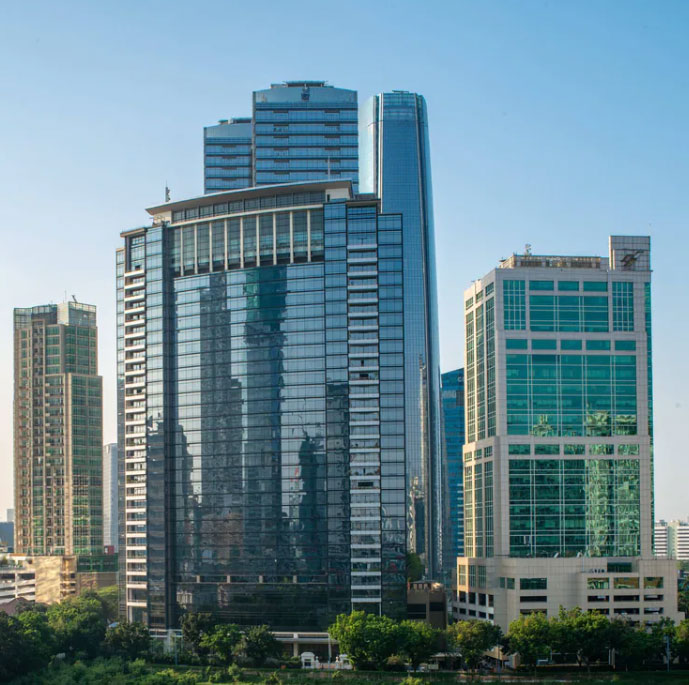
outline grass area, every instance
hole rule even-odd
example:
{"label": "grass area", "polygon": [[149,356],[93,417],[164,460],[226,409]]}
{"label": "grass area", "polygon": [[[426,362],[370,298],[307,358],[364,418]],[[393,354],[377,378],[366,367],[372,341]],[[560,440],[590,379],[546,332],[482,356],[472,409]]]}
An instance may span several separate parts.
{"label": "grass area", "polygon": [[664,672],[598,673],[588,675],[584,672],[544,669],[535,676],[508,672],[498,675],[473,676],[465,673],[451,672],[409,674],[384,672],[337,672],[319,671],[242,669],[240,673],[228,674],[227,669],[195,667],[173,667],[148,663],[141,660],[128,662],[117,659],[97,659],[90,663],[57,664],[14,680],[11,685],[210,685],[216,683],[233,683],[237,685],[277,684],[294,685],[368,685],[372,683],[383,685],[447,685],[451,683],[512,683],[516,685],[548,685],[558,683],[585,683],[589,685],[601,685],[611,683],[634,685],[653,683],[660,685],[686,685],[689,681],[689,671]]}

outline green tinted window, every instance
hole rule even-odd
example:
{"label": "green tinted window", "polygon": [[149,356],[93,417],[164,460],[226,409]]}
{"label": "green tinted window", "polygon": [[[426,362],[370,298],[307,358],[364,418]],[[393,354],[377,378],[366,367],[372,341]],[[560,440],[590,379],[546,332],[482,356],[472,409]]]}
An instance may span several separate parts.
{"label": "green tinted window", "polygon": [[528,346],[528,340],[524,339],[519,339],[508,338],[506,341],[506,349],[513,349],[526,350]]}
{"label": "green tinted window", "polygon": [[521,280],[504,280],[503,284],[504,308],[504,324],[505,330],[525,330],[526,324],[525,281]]}
{"label": "green tinted window", "polygon": [[582,340],[569,340],[561,340],[560,345],[562,350],[582,350]]}
{"label": "green tinted window", "polygon": [[560,445],[544,444],[536,444],[535,447],[535,455],[556,455],[560,454]]}
{"label": "green tinted window", "polygon": [[632,351],[636,350],[636,341],[632,340],[616,340],[615,343],[615,349],[619,351]]}
{"label": "green tinted window", "polygon": [[509,444],[508,449],[508,455],[530,455],[531,451],[530,445],[526,444]]}
{"label": "green tinted window", "polygon": [[554,340],[541,340],[533,339],[531,345],[532,343],[532,349],[537,350],[555,350],[557,347],[557,342]]}
{"label": "green tinted window", "polygon": [[583,288],[584,292],[607,292],[608,288],[607,281],[584,281]]}
{"label": "green tinted window", "polygon": [[612,287],[613,331],[634,331],[634,307],[633,286],[633,282],[613,282]]}
{"label": "green tinted window", "polygon": [[529,282],[529,286],[531,290],[550,291],[554,290],[554,282],[545,280],[533,280]]}
{"label": "green tinted window", "polygon": [[610,350],[610,340],[586,340],[586,349],[594,351],[605,351]]}
{"label": "green tinted window", "polygon": [[561,291],[579,291],[579,281],[558,281],[558,289]]}
{"label": "green tinted window", "polygon": [[585,455],[585,445],[581,444],[564,444],[564,455]]}

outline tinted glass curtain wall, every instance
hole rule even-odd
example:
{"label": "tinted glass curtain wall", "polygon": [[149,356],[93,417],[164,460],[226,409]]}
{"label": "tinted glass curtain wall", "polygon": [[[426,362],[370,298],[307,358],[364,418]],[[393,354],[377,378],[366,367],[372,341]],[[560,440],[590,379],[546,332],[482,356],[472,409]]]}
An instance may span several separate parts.
{"label": "tinted glass curtain wall", "polygon": [[428,577],[440,577],[443,566],[443,531],[449,524],[449,509],[444,495],[447,478],[442,458],[442,415],[440,405],[440,386],[435,248],[432,189],[427,109],[424,98],[417,94],[399,91],[375,96],[362,105],[360,112],[360,191],[373,193],[381,198],[383,211],[399,213],[403,216],[404,246],[404,286],[406,430],[409,549],[424,556]]}
{"label": "tinted glass curtain wall", "polygon": [[[360,608],[403,617],[406,603],[402,237],[400,216],[380,216],[375,202],[351,202],[349,182],[255,189],[213,197],[214,205],[192,200],[149,210],[157,218],[154,227],[125,233],[123,295],[124,308],[123,431],[127,477],[127,530],[138,528],[139,536],[126,536],[127,616],[156,628],[176,627],[184,611],[210,611],[241,625],[267,623],[279,629],[324,630],[338,613]],[[137,261],[134,255],[142,236],[147,252]],[[136,318],[143,311],[145,324],[140,332]]]}

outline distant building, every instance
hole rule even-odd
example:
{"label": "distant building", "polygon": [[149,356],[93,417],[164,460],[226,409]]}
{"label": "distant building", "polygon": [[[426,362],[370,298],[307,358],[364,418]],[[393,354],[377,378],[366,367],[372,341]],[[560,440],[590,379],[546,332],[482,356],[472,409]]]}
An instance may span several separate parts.
{"label": "distant building", "polygon": [[444,630],[447,626],[447,596],[444,586],[440,583],[429,581],[416,581],[410,583],[407,592],[407,619],[425,621],[435,628]]}
{"label": "distant building", "polygon": [[24,559],[5,558],[0,565],[0,611],[4,610],[4,605],[12,600],[19,598],[33,602],[35,601],[36,583],[36,574],[35,569],[31,563],[27,563]]}
{"label": "distant building", "polygon": [[103,459],[103,539],[105,547],[111,547],[117,552],[118,546],[118,454],[117,443],[112,443],[104,446]]}
{"label": "distant building", "polygon": [[610,617],[623,616],[640,625],[665,617],[678,621],[675,562],[653,558],[653,441],[650,238],[646,237],[610,236],[609,257],[514,254],[465,291],[466,435],[464,454],[465,556],[458,559],[456,618],[488,618],[505,630],[519,616],[535,612],[555,616],[561,607],[591,609]]}
{"label": "distant building", "polygon": [[[464,369],[459,369],[442,374],[442,399],[444,430],[444,441],[447,476],[447,494],[449,514],[449,525],[447,529],[447,553],[456,561],[457,556],[463,556],[464,550],[463,467],[463,446],[465,437],[464,424]],[[452,568],[449,558],[446,562],[446,568]]]}
{"label": "distant building", "polygon": [[14,552],[14,522],[0,522],[0,546],[10,552]]}
{"label": "distant building", "polygon": [[6,510],[6,521],[9,522],[14,522],[14,516],[15,512],[12,508]]}
{"label": "distant building", "polygon": [[683,561],[689,560],[689,522],[682,520],[675,520],[667,522],[662,520],[656,522],[655,527],[655,554],[658,558],[663,557]]}
{"label": "distant building", "polygon": [[357,118],[358,108],[356,91],[333,87],[322,81],[291,81],[272,85],[267,89],[254,91],[252,117],[220,120],[218,124],[204,128],[204,188],[206,193],[257,186],[302,181],[337,179],[350,179],[356,189],[358,178]]}
{"label": "distant building", "polygon": [[654,548],[655,556],[659,558],[668,558],[668,552],[669,550],[668,545],[669,531],[668,524],[665,520],[660,520],[655,522],[654,531]]}
{"label": "distant building", "polygon": [[15,479],[15,553],[29,555],[68,555],[101,554],[103,545],[102,512],[102,378],[98,375],[96,307],[74,301],[14,310],[14,457]]}

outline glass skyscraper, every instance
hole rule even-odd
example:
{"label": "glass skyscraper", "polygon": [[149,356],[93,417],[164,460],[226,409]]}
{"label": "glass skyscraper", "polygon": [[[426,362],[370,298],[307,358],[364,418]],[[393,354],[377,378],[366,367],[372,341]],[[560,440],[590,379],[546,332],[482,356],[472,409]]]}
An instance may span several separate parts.
{"label": "glass skyscraper", "polygon": [[221,120],[217,125],[204,128],[205,192],[212,193],[221,190],[288,182],[333,179],[350,179],[356,192],[358,177],[358,107],[356,91],[333,87],[322,81],[290,81],[253,92],[252,118]]}
{"label": "glass skyscraper", "polygon": [[40,556],[102,554],[103,540],[102,497],[102,379],[98,374],[96,312],[95,306],[74,302],[14,309],[14,456],[15,478],[15,553]]}
{"label": "glass skyscraper", "polygon": [[645,237],[611,236],[609,257],[513,255],[465,291],[466,369],[466,439],[464,453],[465,556],[457,561],[456,618],[490,618],[506,630],[510,621],[535,610],[554,616],[561,606],[595,610],[611,617],[624,616],[643,624],[663,617],[678,618],[676,574],[670,563],[652,558],[653,496],[650,238]]}
{"label": "glass skyscraper", "polygon": [[210,611],[239,624],[269,623],[274,629],[324,630],[338,613],[363,608],[402,618],[406,612],[405,535],[405,419],[402,218],[397,214],[381,214],[377,199],[353,196],[350,180],[329,180],[240,189],[150,208],[152,225],[125,232],[117,255],[119,448],[124,465],[123,526],[120,553],[126,617],[159,629],[177,627],[184,611]]}
{"label": "glass skyscraper", "polygon": [[440,405],[440,383],[432,189],[427,114],[424,97],[413,93],[398,91],[375,96],[363,104],[360,113],[360,192],[374,193],[381,199],[383,212],[401,214],[403,218],[404,285],[406,430],[405,439],[407,465],[409,549],[422,555],[429,578],[439,577],[443,566],[443,528],[448,516],[447,504],[443,497],[446,481],[442,456],[442,417]]}
{"label": "glass skyscraper", "polygon": [[228,120],[220,120],[217,125],[209,126],[204,128],[204,188],[206,193],[218,192],[224,190],[244,188],[252,185],[253,168],[252,155],[252,127],[251,118],[235,118]]}
{"label": "glass skyscraper", "polygon": [[446,491],[449,513],[449,522],[446,532],[446,568],[450,570],[456,562],[456,558],[464,554],[463,471],[463,446],[465,438],[464,423],[464,369],[456,369],[442,374],[442,398],[445,457],[447,473],[447,487]]}

